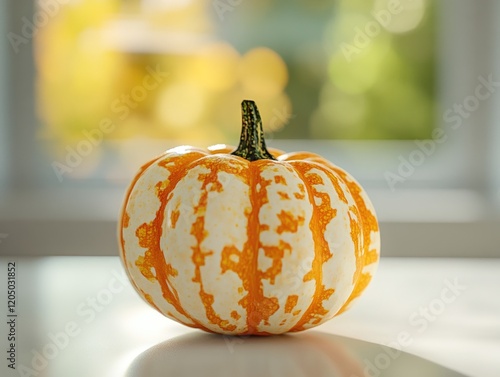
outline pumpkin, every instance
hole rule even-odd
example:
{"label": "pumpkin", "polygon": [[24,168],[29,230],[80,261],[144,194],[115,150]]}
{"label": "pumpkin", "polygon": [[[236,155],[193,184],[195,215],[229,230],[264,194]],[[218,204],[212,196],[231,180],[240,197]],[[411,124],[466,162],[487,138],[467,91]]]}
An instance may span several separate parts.
{"label": "pumpkin", "polygon": [[242,104],[242,131],[239,146],[235,149],[225,145],[217,145],[204,149],[187,146],[176,147],[147,163],[139,170],[126,194],[119,222],[119,235],[122,261],[131,282],[139,294],[152,306],[167,317],[191,327],[215,333],[239,335],[267,335],[300,331],[317,326],[345,311],[370,283],[378,263],[380,246],[379,229],[374,209],[365,192],[351,175],[320,156],[309,152],[286,153],[266,147],[260,115],[254,102],[245,100]]}

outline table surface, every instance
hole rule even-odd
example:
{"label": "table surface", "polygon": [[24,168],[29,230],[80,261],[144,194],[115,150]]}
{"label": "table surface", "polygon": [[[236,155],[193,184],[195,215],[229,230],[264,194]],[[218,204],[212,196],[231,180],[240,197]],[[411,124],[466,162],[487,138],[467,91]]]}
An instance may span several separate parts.
{"label": "table surface", "polygon": [[294,335],[266,338],[242,338],[211,335],[187,328],[162,316],[140,299],[131,286],[117,257],[57,257],[31,258],[1,257],[0,278],[6,282],[8,262],[16,262],[15,317],[8,317],[7,289],[3,288],[0,293],[0,303],[4,317],[0,323],[2,354],[9,348],[7,320],[15,319],[16,371],[9,369],[4,356],[0,365],[1,376],[73,377],[96,376],[108,377],[154,375],[153,368],[168,375],[211,375],[209,370],[218,370],[217,375],[296,376],[300,375],[349,376],[382,376],[410,375],[405,368],[419,369],[420,376],[459,376],[407,354],[413,354],[468,376],[495,377],[500,376],[500,259],[443,259],[383,258],[373,282],[361,299],[346,313],[313,330]]}

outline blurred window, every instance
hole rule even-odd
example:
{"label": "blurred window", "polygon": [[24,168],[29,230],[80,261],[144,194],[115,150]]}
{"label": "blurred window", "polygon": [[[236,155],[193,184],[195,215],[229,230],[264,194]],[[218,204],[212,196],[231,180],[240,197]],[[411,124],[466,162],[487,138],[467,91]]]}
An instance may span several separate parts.
{"label": "blurred window", "polygon": [[331,140],[402,140],[431,138],[436,116],[435,79],[435,10],[432,2],[423,0],[330,1],[278,0],[233,1],[221,0],[86,0],[76,1],[38,0],[33,24],[47,18],[36,34],[36,95],[37,113],[41,122],[37,136],[44,141],[58,179],[99,177],[114,181],[130,175],[145,158],[172,145],[183,143],[205,146],[214,143],[236,143],[239,133],[240,103],[243,98],[254,99],[260,108],[268,137],[274,139]]}
{"label": "blurred window", "polygon": [[[498,224],[491,221],[500,215],[500,43],[500,2],[493,0],[474,2],[463,0],[273,0],[41,0],[0,2],[0,28],[6,37],[0,47],[0,226],[17,226],[11,219],[27,220],[22,232],[36,236],[16,238],[15,248],[41,254],[62,248],[86,253],[87,244],[75,242],[73,234],[93,234],[96,228],[112,229],[125,187],[140,165],[168,148],[181,144],[204,146],[214,143],[237,143],[240,129],[240,101],[245,98],[257,101],[263,117],[269,145],[288,151],[307,150],[318,153],[352,173],[367,189],[387,232],[394,255],[475,255],[477,248],[452,242],[457,231],[467,239],[483,239],[480,255],[489,255]],[[113,237],[92,239],[95,250],[111,250],[117,245]],[[407,236],[416,230],[417,234],[431,233],[408,247]]]}

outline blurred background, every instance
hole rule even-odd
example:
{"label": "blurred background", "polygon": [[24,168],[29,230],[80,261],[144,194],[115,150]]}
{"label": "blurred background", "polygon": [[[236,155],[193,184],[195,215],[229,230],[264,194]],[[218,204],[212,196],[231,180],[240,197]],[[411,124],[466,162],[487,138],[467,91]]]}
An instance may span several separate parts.
{"label": "blurred background", "polygon": [[500,5],[497,1],[363,0],[43,0],[20,2],[9,0],[0,5],[1,44],[0,51],[0,253],[24,255],[117,255],[116,222],[124,191],[139,166],[171,146],[185,144],[203,147],[218,143],[237,144],[240,130],[240,104],[243,99],[255,99],[262,114],[268,145],[289,151],[308,150],[322,155],[352,173],[370,193],[381,222],[384,256],[500,256],[500,44]]}

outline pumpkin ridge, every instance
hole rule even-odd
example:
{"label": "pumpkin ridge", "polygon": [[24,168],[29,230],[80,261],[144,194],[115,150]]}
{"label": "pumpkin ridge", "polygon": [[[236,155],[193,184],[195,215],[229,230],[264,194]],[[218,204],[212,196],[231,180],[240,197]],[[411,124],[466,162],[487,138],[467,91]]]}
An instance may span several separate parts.
{"label": "pumpkin ridge", "polygon": [[242,257],[241,262],[245,267],[241,274],[244,287],[248,293],[238,303],[247,310],[246,324],[247,322],[247,331],[243,335],[269,335],[264,331],[262,332],[258,330],[258,326],[262,321],[267,322],[270,316],[276,312],[279,308],[279,304],[276,297],[268,297],[264,296],[263,291],[262,278],[268,278],[268,271],[258,271],[258,259],[260,247],[265,251],[266,246],[263,246],[260,241],[260,233],[269,227],[264,224],[260,224],[259,217],[262,206],[268,202],[267,191],[267,186],[271,184],[271,180],[264,179],[261,175],[262,168],[268,164],[270,160],[259,160],[248,164],[249,168],[248,178],[249,180],[249,196],[251,208],[247,213],[247,240],[243,246],[241,255]]}
{"label": "pumpkin ridge", "polygon": [[[162,155],[150,161],[142,166],[139,171],[134,177],[125,195],[124,204],[122,207],[120,218],[121,218],[121,222],[119,222],[119,241],[121,256],[124,265],[127,266],[127,260],[125,252],[125,242],[123,233],[125,229],[129,226],[130,217],[127,211],[127,206],[129,202],[131,194],[137,183],[147,169],[162,158],[164,157]],[[125,269],[130,279],[131,276],[127,268]]]}
{"label": "pumpkin ridge", "polygon": [[[338,175],[339,179],[341,179],[348,189],[356,205],[359,215],[359,220],[362,224],[363,246],[365,258],[372,263],[374,263],[379,259],[374,257],[373,253],[377,254],[376,250],[369,250],[371,242],[371,231],[376,232],[380,230],[375,215],[371,210],[367,208],[366,199],[361,196],[362,188],[352,177],[342,169],[338,167],[326,160],[320,157],[317,157],[317,163],[324,165]],[[368,256],[369,252],[372,255]]]}
{"label": "pumpkin ridge", "polygon": [[313,165],[318,169],[325,173],[330,180],[340,200],[348,205],[348,201],[342,188],[339,183],[339,180],[341,180],[345,183],[346,182],[342,178],[335,175],[336,171],[334,172],[331,167],[327,166],[319,161],[311,160],[307,160],[307,163]]}
{"label": "pumpkin ridge", "polygon": [[[164,153],[156,158],[141,166],[139,170],[131,182],[125,195],[124,202],[121,212],[121,223],[119,222],[120,229],[119,230],[119,236],[120,254],[123,265],[127,267],[127,259],[125,251],[124,229],[128,228],[130,220],[130,216],[127,211],[127,207],[129,203],[131,195],[136,186],[136,185],[139,180],[147,170],[150,167],[159,161],[164,157]],[[148,299],[149,295],[144,295],[145,293],[135,281],[133,278],[129,269],[125,268],[125,270],[130,281],[135,288],[137,290],[143,293],[145,300],[160,312],[161,312],[157,306],[152,303],[152,300]],[[193,326],[177,319],[178,321],[183,323],[188,326],[193,327]]]}
{"label": "pumpkin ridge", "polygon": [[328,312],[323,307],[322,302],[327,299],[334,293],[334,289],[326,289],[322,281],[323,277],[322,267],[324,262],[333,256],[329,249],[329,246],[324,236],[325,230],[328,224],[336,215],[336,210],[331,207],[330,200],[327,194],[323,195],[321,204],[317,205],[315,201],[319,194],[312,183],[320,176],[308,177],[307,174],[316,165],[307,163],[309,161],[300,161],[287,161],[295,170],[304,183],[305,188],[311,204],[313,208],[311,219],[309,225],[314,241],[314,257],[311,269],[304,277],[304,281],[310,280],[314,279],[316,283],[314,296],[309,306],[304,312],[301,317],[289,331],[299,331],[304,330],[304,325],[314,318],[318,319],[318,316],[325,316]]}
{"label": "pumpkin ridge", "polygon": [[[156,195],[160,202],[160,206],[157,211],[154,219],[149,224],[145,223],[138,228],[136,234],[139,238],[139,242],[148,248],[144,255],[143,260],[140,255],[135,263],[145,277],[145,271],[150,271],[154,267],[156,274],[155,278],[160,285],[163,297],[181,314],[192,321],[196,327],[209,331],[205,327],[186,312],[180,302],[176,291],[169,282],[168,276],[177,272],[172,270],[172,266],[166,262],[164,251],[161,249],[160,242],[161,236],[163,232],[163,227],[165,207],[169,201],[169,195],[181,179],[190,171],[184,168],[201,156],[190,154],[179,155],[176,160],[177,164],[173,166],[167,166],[167,160],[165,155],[156,160],[160,166],[166,169],[170,172],[166,186],[164,187],[165,182],[157,182],[159,184]],[[141,227],[149,225],[152,234],[147,232],[141,237],[137,233]]]}
{"label": "pumpkin ridge", "polygon": [[[262,283],[263,274],[258,271],[258,262],[259,250],[261,246],[260,236],[263,226],[260,222],[259,217],[262,206],[268,202],[267,191],[266,187],[271,183],[261,177],[262,164],[263,163],[250,163],[250,200],[252,207],[251,213],[249,214],[248,227],[249,252],[252,258],[250,263],[251,269],[247,270],[250,274],[248,278],[252,284],[250,284],[249,297],[247,312],[247,316],[248,334],[259,334],[258,326],[263,319],[262,311],[264,302]],[[257,184],[261,185],[257,189]]]}
{"label": "pumpkin ridge", "polygon": [[[362,241],[360,244],[360,236],[362,237],[362,228],[359,224],[363,221],[358,208],[358,202],[350,189],[348,184],[344,178],[340,174],[337,178],[338,171],[333,169],[332,167],[326,166],[319,158],[314,160],[309,160],[308,163],[315,165],[317,169],[322,170],[330,180],[335,189],[340,200],[347,204],[349,204],[344,192],[340,186],[339,181],[340,180],[346,185],[348,192],[356,204],[349,206],[349,210],[348,214],[350,226],[350,233],[354,247],[356,262],[356,268],[353,274],[352,282],[353,284],[353,290],[364,266],[364,254],[365,250]],[[356,219],[353,218],[350,212],[352,212],[356,215]]]}
{"label": "pumpkin ridge", "polygon": [[[363,263],[364,257],[364,253],[362,229],[359,224],[362,220],[357,205],[349,206],[349,212],[348,214],[350,226],[350,234],[354,245],[356,262],[356,268],[353,274],[352,281],[353,287],[353,291],[364,266]],[[355,220],[351,214],[352,211],[356,216]]]}
{"label": "pumpkin ridge", "polygon": [[248,179],[250,208],[244,212],[247,219],[247,239],[242,248],[240,262],[240,266],[244,267],[240,270],[243,287],[248,293],[238,303],[245,308],[247,313],[246,318],[246,323],[247,327],[246,334],[250,335],[256,332],[256,326],[254,326],[254,311],[253,311],[255,300],[254,296],[256,291],[257,279],[252,277],[256,277],[257,267],[257,253],[252,252],[258,248],[258,218],[258,214],[261,207],[257,208],[258,199],[256,193],[256,184],[257,178],[256,165],[248,163]]}
{"label": "pumpkin ridge", "polygon": [[355,203],[356,213],[358,217],[358,221],[361,225],[361,244],[359,248],[359,253],[356,253],[356,269],[353,275],[354,288],[351,294],[344,304],[337,313],[337,315],[345,311],[356,297],[359,297],[363,291],[368,285],[372,276],[370,272],[364,272],[364,268],[369,265],[376,263],[379,259],[377,248],[370,249],[371,241],[371,232],[377,233],[379,229],[375,214],[371,210],[367,208],[366,201],[369,198],[363,199],[361,186],[345,171],[329,161],[318,155],[308,152],[293,152],[286,155],[280,156],[285,161],[295,161],[295,159],[305,158],[307,162],[322,166],[322,169],[330,169],[345,184]]}
{"label": "pumpkin ridge", "polygon": [[[354,205],[349,206],[349,210],[348,214],[349,220],[350,235],[353,243],[356,263],[356,267],[353,273],[352,281],[353,287],[351,293],[346,301],[333,316],[341,314],[347,307],[350,302],[361,294],[360,287],[356,288],[358,284],[358,281],[362,274],[365,265],[366,251],[365,243],[366,239],[366,235],[363,231],[363,219],[360,213],[359,204],[365,204],[363,199],[359,195],[359,186],[356,182],[348,181],[347,176],[342,170],[336,167],[331,163],[318,156],[314,156],[309,158],[306,163],[313,165],[318,169],[324,172],[330,180],[341,200],[347,205],[348,201],[342,188],[339,183],[339,180],[343,182],[346,187],[349,194],[354,202]],[[363,290],[368,284],[367,277],[363,277]],[[354,187],[357,191],[358,196],[353,193]],[[356,215],[354,219],[351,212]]]}
{"label": "pumpkin ridge", "polygon": [[205,227],[205,213],[208,201],[208,196],[209,190],[208,185],[212,183],[215,187],[218,182],[219,184],[217,173],[220,171],[224,171],[222,167],[225,164],[218,161],[214,161],[210,159],[199,159],[193,164],[205,166],[209,169],[209,173],[204,174],[200,174],[199,178],[203,183],[201,189],[203,190],[198,203],[194,209],[194,213],[199,213],[191,228],[191,234],[196,238],[196,244],[192,249],[192,260],[195,266],[195,275],[192,281],[199,283],[200,289],[198,293],[204,307],[207,318],[211,323],[218,326],[221,330],[228,331],[234,331],[236,326],[228,323],[228,321],[221,318],[216,312],[213,307],[214,299],[213,295],[205,291],[201,273],[201,266],[205,265],[205,257],[213,255],[213,251],[203,251],[201,245],[207,234]]}
{"label": "pumpkin ridge", "polygon": [[355,271],[353,278],[355,285],[351,294],[337,314],[344,312],[355,298],[359,297],[370,282],[372,278],[372,273],[364,271],[365,267],[378,261],[379,257],[378,253],[376,249],[371,249],[372,237],[372,231],[376,233],[380,230],[374,213],[367,207],[366,202],[367,199],[363,198],[361,194],[362,190],[359,184],[353,180],[350,180],[348,174],[338,167],[332,166],[331,169],[340,177],[347,187],[354,200],[358,213],[358,220],[361,225],[361,239],[362,243],[361,247],[362,253],[360,257],[361,261],[361,267],[359,271]]}

